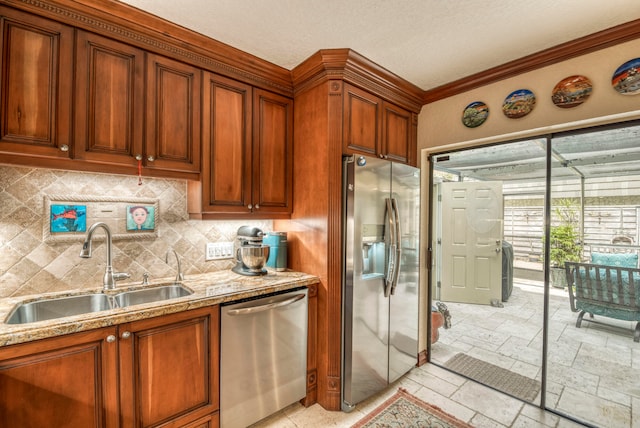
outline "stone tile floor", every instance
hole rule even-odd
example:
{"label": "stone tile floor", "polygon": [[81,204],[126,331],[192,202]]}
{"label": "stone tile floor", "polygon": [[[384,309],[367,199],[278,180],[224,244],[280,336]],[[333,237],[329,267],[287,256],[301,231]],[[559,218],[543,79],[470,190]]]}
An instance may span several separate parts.
{"label": "stone tile floor", "polygon": [[[541,379],[544,301],[541,284],[529,281],[518,281],[503,308],[489,306],[447,303],[452,315],[452,329],[441,329],[440,339],[432,347],[432,362],[415,368],[382,392],[361,403],[350,413],[327,411],[317,404],[306,409],[297,403],[256,424],[253,428],[274,427],[292,428],[349,427],[402,387],[420,398],[477,427],[576,427],[582,425],[569,419],[539,408],[540,396],[533,404],[529,404],[453,373],[439,366],[459,351],[533,378]],[[607,325],[583,322],[581,329],[574,327],[577,314],[570,312],[567,291],[552,288],[549,302],[548,363],[546,407],[596,427],[640,428],[640,345],[632,340],[632,323],[607,320]]]}
{"label": "stone tile floor", "polygon": [[[583,322],[581,328],[574,326],[578,314],[571,312],[567,290],[550,288],[549,307],[546,407],[597,427],[640,427],[640,343],[633,342],[633,330],[635,323],[597,317],[602,323]],[[432,350],[432,364],[442,364],[459,351],[529,377],[540,380],[542,376],[542,357],[544,302],[542,283],[533,281],[516,280],[512,294],[502,309],[481,305],[448,304],[452,317],[452,328],[444,331]],[[539,395],[534,404],[541,403]]]}
{"label": "stone tile floor", "polygon": [[325,411],[318,403],[306,409],[297,403],[253,425],[252,428],[276,427],[281,428],[304,428],[349,427],[355,423],[396,392],[399,387],[404,388],[417,397],[439,407],[450,414],[477,427],[579,427],[580,425],[563,418],[464,378],[432,364],[427,364],[421,367],[416,367],[384,391],[361,403],[351,413]]}

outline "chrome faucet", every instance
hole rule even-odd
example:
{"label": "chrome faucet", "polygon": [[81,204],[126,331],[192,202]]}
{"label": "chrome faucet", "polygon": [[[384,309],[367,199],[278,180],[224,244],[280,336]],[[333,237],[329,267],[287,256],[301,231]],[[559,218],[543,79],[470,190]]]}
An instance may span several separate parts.
{"label": "chrome faucet", "polygon": [[79,257],[86,258],[90,258],[92,254],[92,246],[91,248],[93,233],[98,227],[102,227],[105,231],[106,235],[107,255],[105,273],[103,277],[103,288],[106,290],[110,290],[116,288],[116,281],[126,279],[130,277],[129,273],[119,272],[114,272],[112,265],[112,241],[111,232],[108,226],[103,222],[97,222],[90,227],[88,231]]}
{"label": "chrome faucet", "polygon": [[167,252],[165,258],[165,263],[167,263],[168,265],[169,256],[172,251],[174,253],[177,263],[177,273],[175,281],[178,282],[183,281],[184,279],[183,273],[181,271],[181,265],[179,257],[177,253],[174,249],[170,248]]}

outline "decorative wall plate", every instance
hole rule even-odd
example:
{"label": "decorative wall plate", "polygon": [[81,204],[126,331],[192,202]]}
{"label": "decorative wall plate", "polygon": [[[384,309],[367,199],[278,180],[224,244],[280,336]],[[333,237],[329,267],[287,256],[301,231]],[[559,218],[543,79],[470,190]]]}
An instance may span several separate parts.
{"label": "decorative wall plate", "polygon": [[640,58],[636,58],[626,62],[617,68],[612,77],[612,87],[618,92],[624,95],[631,95],[640,93]]}
{"label": "decorative wall plate", "polygon": [[532,91],[525,89],[519,89],[509,94],[505,99],[502,106],[503,113],[509,118],[519,118],[527,115],[534,109],[536,102],[536,98]]}
{"label": "decorative wall plate", "polygon": [[462,122],[466,127],[470,128],[474,128],[479,126],[485,122],[487,118],[489,113],[489,109],[487,105],[483,102],[479,101],[475,101],[466,106],[463,111],[462,118]]}
{"label": "decorative wall plate", "polygon": [[579,75],[575,75],[564,78],[557,83],[552,92],[551,99],[555,105],[561,108],[572,108],[581,104],[587,100],[591,94],[593,89],[592,82],[587,77]]}

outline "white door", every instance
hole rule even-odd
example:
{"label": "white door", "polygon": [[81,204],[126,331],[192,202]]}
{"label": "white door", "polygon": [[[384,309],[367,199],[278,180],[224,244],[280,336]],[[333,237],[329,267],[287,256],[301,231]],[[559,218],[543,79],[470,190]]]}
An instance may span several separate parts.
{"label": "white door", "polygon": [[493,299],[501,300],[502,280],[503,199],[501,182],[452,182],[441,184],[442,204],[442,240],[441,247],[442,255],[440,300],[444,301],[483,304],[490,304]]}

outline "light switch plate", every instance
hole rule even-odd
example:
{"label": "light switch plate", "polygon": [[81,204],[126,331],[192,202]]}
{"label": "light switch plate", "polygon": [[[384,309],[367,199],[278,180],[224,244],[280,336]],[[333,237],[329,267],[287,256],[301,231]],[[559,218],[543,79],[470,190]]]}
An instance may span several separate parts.
{"label": "light switch plate", "polygon": [[234,245],[233,242],[216,242],[214,243],[207,243],[205,251],[205,261],[214,260],[229,259],[233,258]]}

